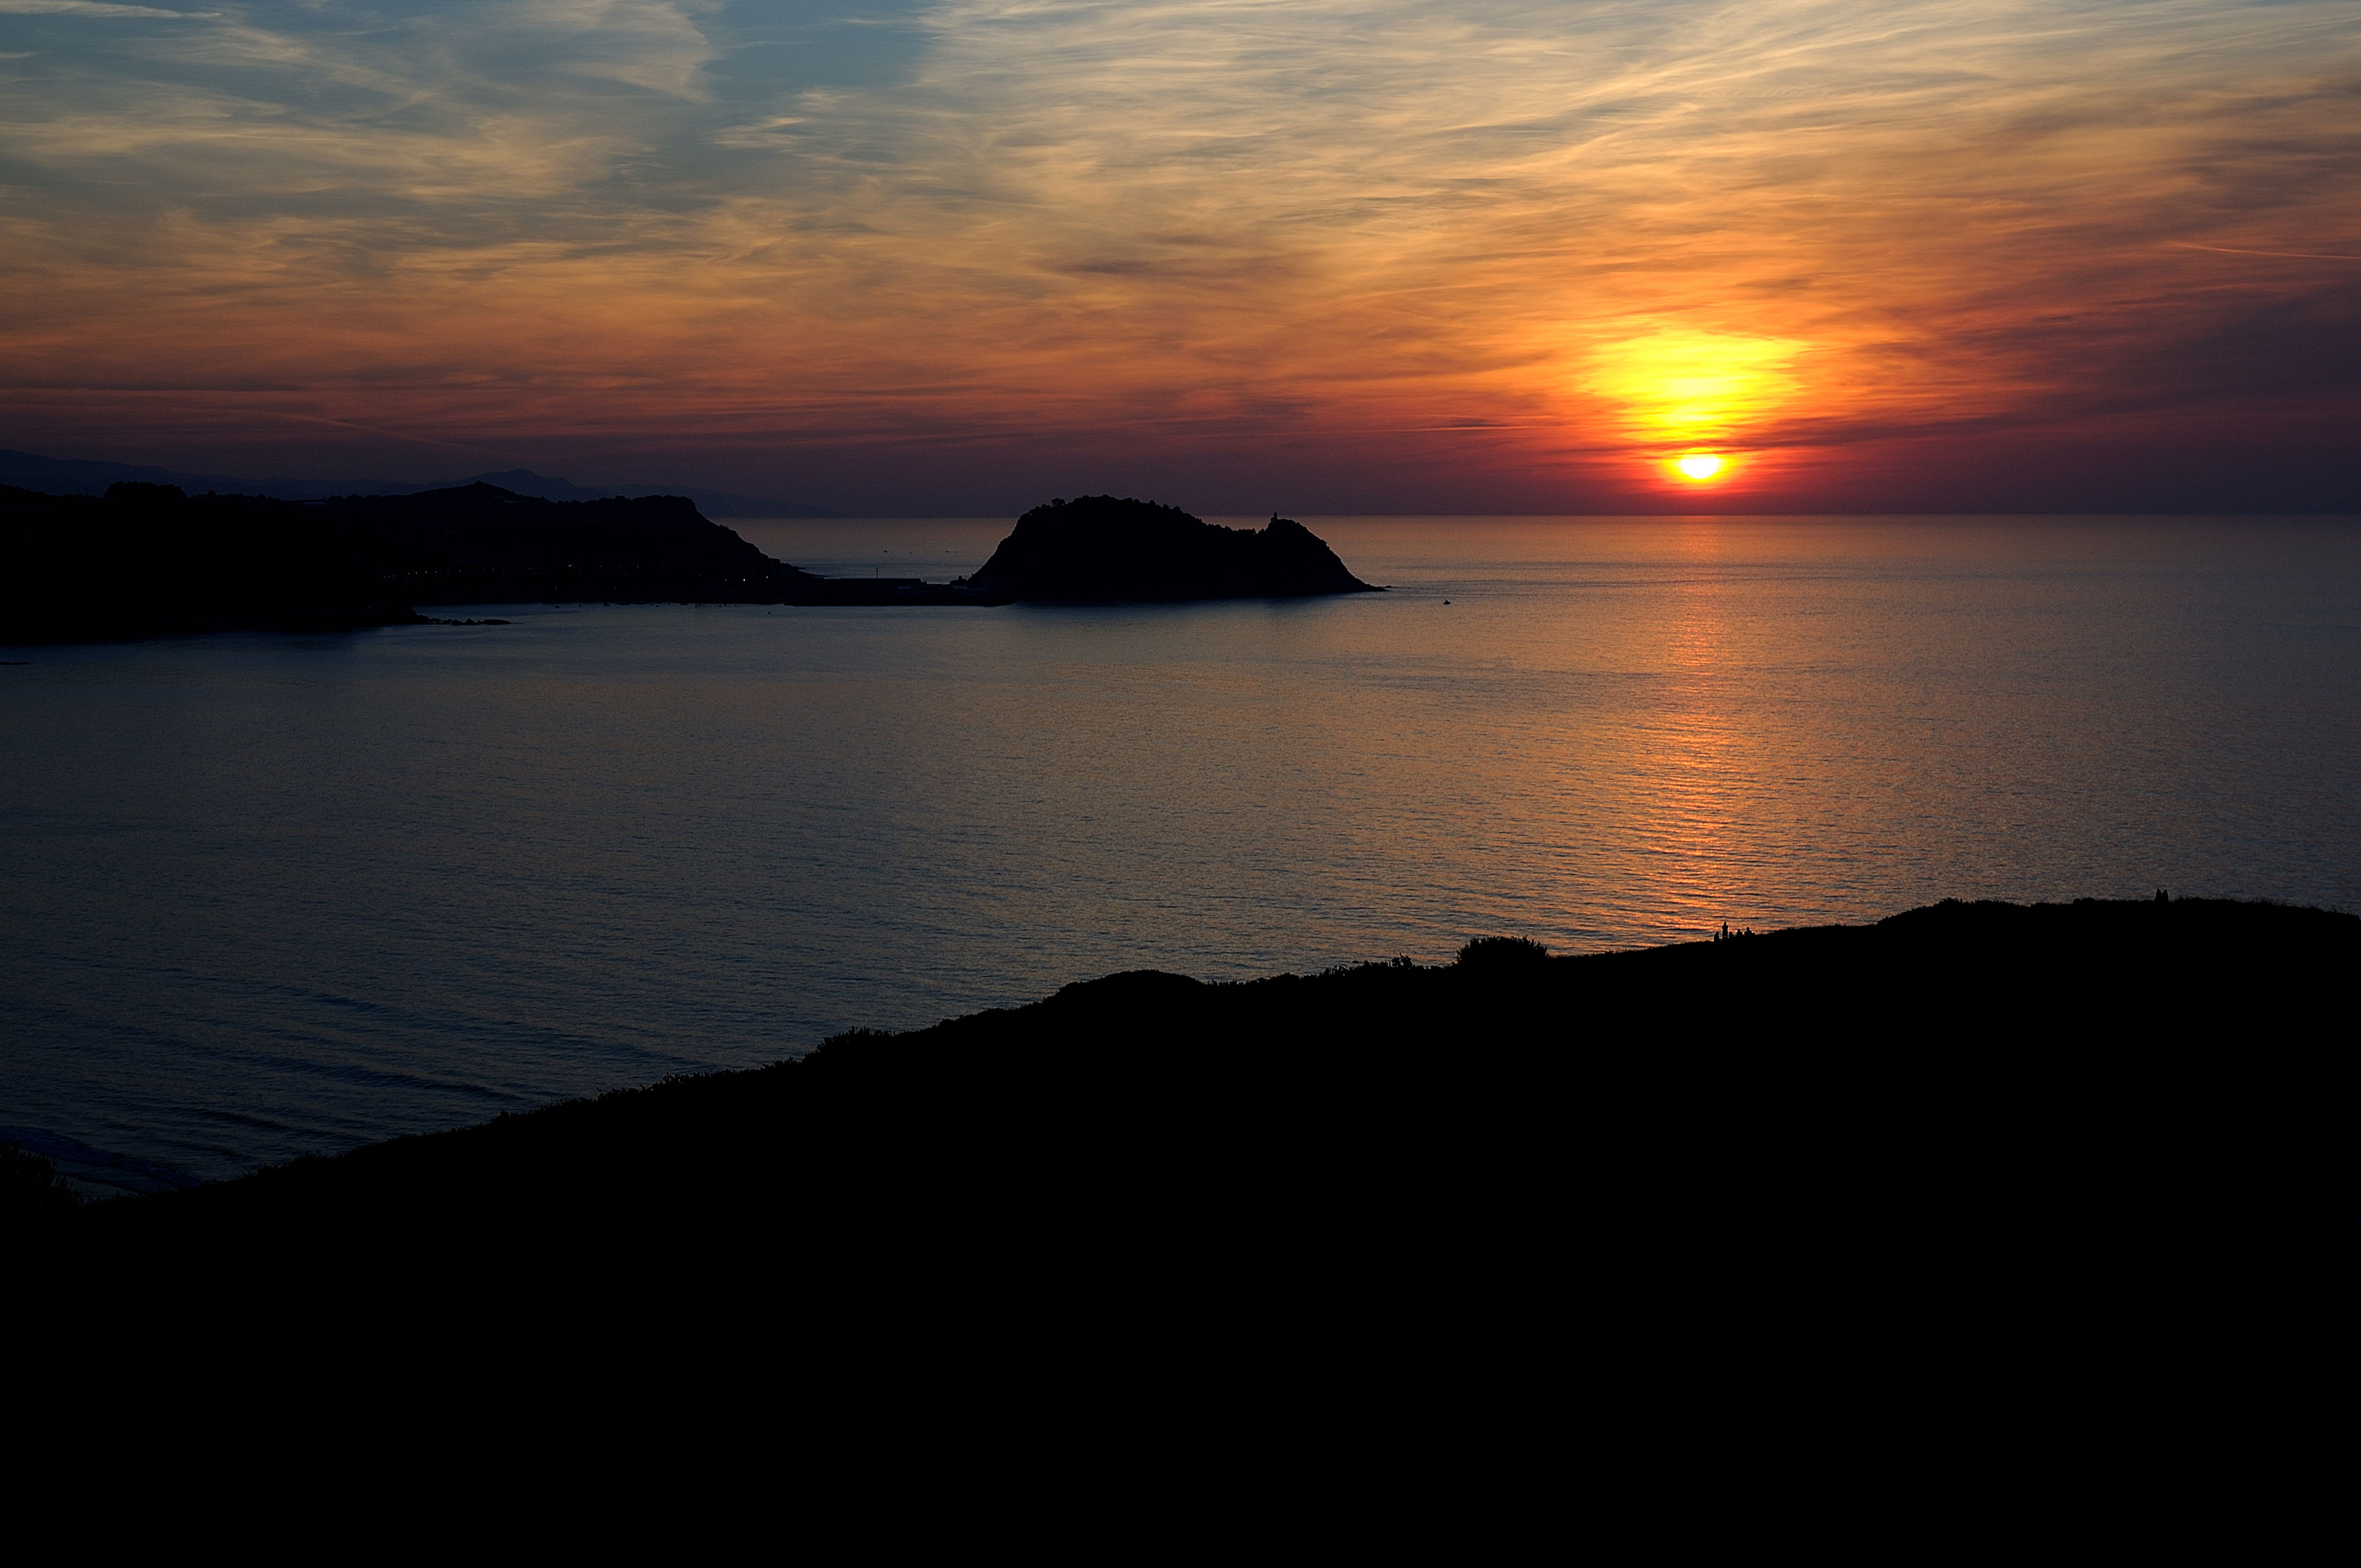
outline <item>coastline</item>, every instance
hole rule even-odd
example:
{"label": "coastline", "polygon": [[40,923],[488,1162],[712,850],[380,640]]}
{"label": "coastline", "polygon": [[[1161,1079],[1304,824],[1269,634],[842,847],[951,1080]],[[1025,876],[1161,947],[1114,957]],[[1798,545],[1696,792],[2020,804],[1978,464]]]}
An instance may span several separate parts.
{"label": "coastline", "polygon": [[[1865,1162],[1917,1173],[1919,1203],[2012,1190],[2031,1179],[1992,1164],[1992,1148],[2015,1147],[2052,1199],[2103,1201],[2125,1159],[2173,1181],[2269,1143],[2279,1167],[2342,1147],[2314,1123],[2352,1087],[2348,1053],[2318,1022],[2338,1016],[2361,957],[2361,917],[2258,902],[2079,902],[2063,905],[1942,903],[1882,920],[1559,959],[1506,938],[1472,944],[1453,965],[1381,963],[1217,985],[1147,970],[1076,983],[1028,1006],[971,1014],[899,1035],[856,1029],[772,1067],[685,1077],[192,1187],[83,1205],[55,1235],[117,1249],[365,1247],[413,1233],[490,1246],[502,1234],[559,1239],[670,1214],[697,1228],[805,1209],[819,1191],[854,1216],[919,1204],[1150,1202],[1170,1213],[1345,1199],[1344,1190],[1496,1196],[1512,1211],[1572,1200],[1566,1183],[1600,1158],[1698,1161],[1675,1182],[1822,1183]],[[2191,1144],[2178,1124],[2193,1117],[2215,1130]]]}
{"label": "coastline", "polygon": [[434,620],[414,607],[537,602],[727,603],[821,607],[958,606],[992,609],[1027,600],[1146,603],[1382,591],[1353,576],[1323,543],[1290,519],[1250,532],[1213,525],[1176,509],[1101,496],[1027,511],[975,576],[940,583],[912,576],[822,577],[768,555],[678,495],[550,500],[482,482],[406,494],[339,495],[301,503],[261,495],[185,494],[178,486],[124,480],[101,496],[56,495],[0,485],[0,534],[16,565],[0,590],[0,646],[61,645],[236,630],[338,632],[403,624],[486,624]]}

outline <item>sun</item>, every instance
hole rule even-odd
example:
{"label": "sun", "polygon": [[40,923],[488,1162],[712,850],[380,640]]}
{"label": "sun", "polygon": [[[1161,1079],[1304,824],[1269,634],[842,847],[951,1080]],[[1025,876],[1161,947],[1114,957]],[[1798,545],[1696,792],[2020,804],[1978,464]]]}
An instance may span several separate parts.
{"label": "sun", "polygon": [[1708,453],[1693,453],[1677,458],[1675,466],[1679,473],[1690,479],[1699,481],[1710,479],[1719,472],[1723,466],[1722,459],[1718,455]]}

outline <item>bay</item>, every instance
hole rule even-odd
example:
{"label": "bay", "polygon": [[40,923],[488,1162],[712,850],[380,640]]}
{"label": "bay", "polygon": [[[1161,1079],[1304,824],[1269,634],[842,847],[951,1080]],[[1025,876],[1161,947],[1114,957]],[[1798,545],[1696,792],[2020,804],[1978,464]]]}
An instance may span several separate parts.
{"label": "bay", "polygon": [[[0,1124],[205,1178],[680,1072],[776,1060],[852,1025],[898,1028],[1037,998],[1068,981],[1142,966],[1229,979],[1405,955],[1439,962],[1473,935],[1516,933],[1575,952],[1696,938],[1718,927],[1869,920],[1936,899],[2217,894],[2361,908],[2361,526],[2304,519],[1305,519],[1381,596],[1197,605],[891,609],[541,606],[439,611],[514,623],[3,651],[0,904]],[[733,522],[766,551],[816,571],[944,577],[981,565],[1006,521]]]}

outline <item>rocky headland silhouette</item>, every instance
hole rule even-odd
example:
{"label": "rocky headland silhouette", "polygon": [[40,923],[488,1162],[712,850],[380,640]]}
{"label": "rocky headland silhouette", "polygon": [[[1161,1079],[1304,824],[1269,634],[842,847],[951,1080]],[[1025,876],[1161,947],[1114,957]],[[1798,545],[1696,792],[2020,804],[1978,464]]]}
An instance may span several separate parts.
{"label": "rocky headland silhouette", "polygon": [[0,578],[0,642],[65,642],[232,630],[330,631],[416,620],[409,597],[385,576],[355,531],[325,525],[316,507],[247,496],[187,496],[176,487],[126,481],[111,486],[105,497],[54,496],[0,486],[0,544],[9,561]]}
{"label": "rocky headland silhouette", "polygon": [[416,606],[589,601],[789,604],[797,606],[1002,605],[1026,600],[1131,602],[1378,592],[1349,573],[1328,546],[1299,523],[1275,516],[1262,531],[1227,529],[1155,503],[1095,495],[1028,510],[972,579],[826,578],[778,561],[702,514],[688,498],[659,496],[550,500],[481,482],[418,493],[339,496],[299,501],[123,480],[98,496],[49,494],[0,485],[0,542],[11,566],[0,582],[0,643],[70,642],[221,630],[331,631],[428,621]]}
{"label": "rocky headland silhouette", "polygon": [[1004,605],[1019,602],[1137,603],[1253,598],[1286,598],[1382,591],[1351,575],[1329,547],[1299,522],[1276,516],[1262,530],[1240,530],[1212,524],[1177,508],[1133,499],[1099,495],[1053,500],[1026,512],[983,567],[971,576],[940,583],[914,578],[813,578],[799,586],[790,602],[807,605]]}
{"label": "rocky headland silhouette", "polygon": [[1027,512],[968,585],[976,591],[1019,600],[1137,602],[1246,598],[1290,598],[1382,591],[1351,575],[1329,546],[1299,522],[1275,515],[1262,530],[1240,530],[1212,524],[1177,508],[1134,499],[1100,495],[1054,500]]}
{"label": "rocky headland silhouette", "polygon": [[0,585],[0,642],[62,642],[233,630],[327,631],[425,621],[414,606],[597,600],[783,603],[814,577],[768,557],[731,531],[708,521],[684,497],[547,501],[481,483],[417,494],[338,497],[300,502],[250,495],[188,494],[173,486],[122,481],[99,497],[59,496],[0,486],[0,542],[11,564]]}
{"label": "rocky headland silhouette", "polygon": [[1819,1302],[2060,1300],[2081,1288],[2184,1290],[2191,1279],[2353,1276],[2361,1183],[2345,1122],[2359,1072],[2341,1025],[2361,956],[2361,918],[2318,910],[2212,899],[2063,905],[1938,904],[1868,926],[1804,928],[1602,955],[1555,957],[1515,938],[1474,942],[1445,966],[1399,960],[1221,985],[1147,970],[1069,986],[1045,1001],[894,1035],[855,1029],[778,1066],[685,1078],[152,1196],[76,1203],[33,1155],[10,1155],[0,1185],[18,1234],[55,1255],[27,1277],[72,1279],[82,1299],[143,1299],[150,1280],[193,1299],[220,1288],[302,1299],[378,1281],[474,1299],[518,1285],[681,1293],[744,1288],[752,1299],[852,1297],[932,1321],[994,1289],[1059,1278],[1097,1303],[1212,1289],[1204,1310],[1247,1314],[1307,1290],[1351,1322],[1448,1289],[1560,1333],[1576,1300],[1622,1289],[1711,1336],[1803,1289]]}

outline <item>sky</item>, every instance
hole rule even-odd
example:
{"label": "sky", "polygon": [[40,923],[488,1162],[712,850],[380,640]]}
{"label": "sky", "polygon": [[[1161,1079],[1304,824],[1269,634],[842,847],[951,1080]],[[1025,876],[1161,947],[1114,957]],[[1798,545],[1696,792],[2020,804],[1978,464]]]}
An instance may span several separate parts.
{"label": "sky", "polygon": [[426,480],[522,465],[586,483],[693,483],[879,515],[1007,514],[1056,494],[1137,493],[1206,513],[2361,510],[2361,0],[500,0],[497,3],[127,5],[101,0],[0,0],[0,446],[236,474]]}

